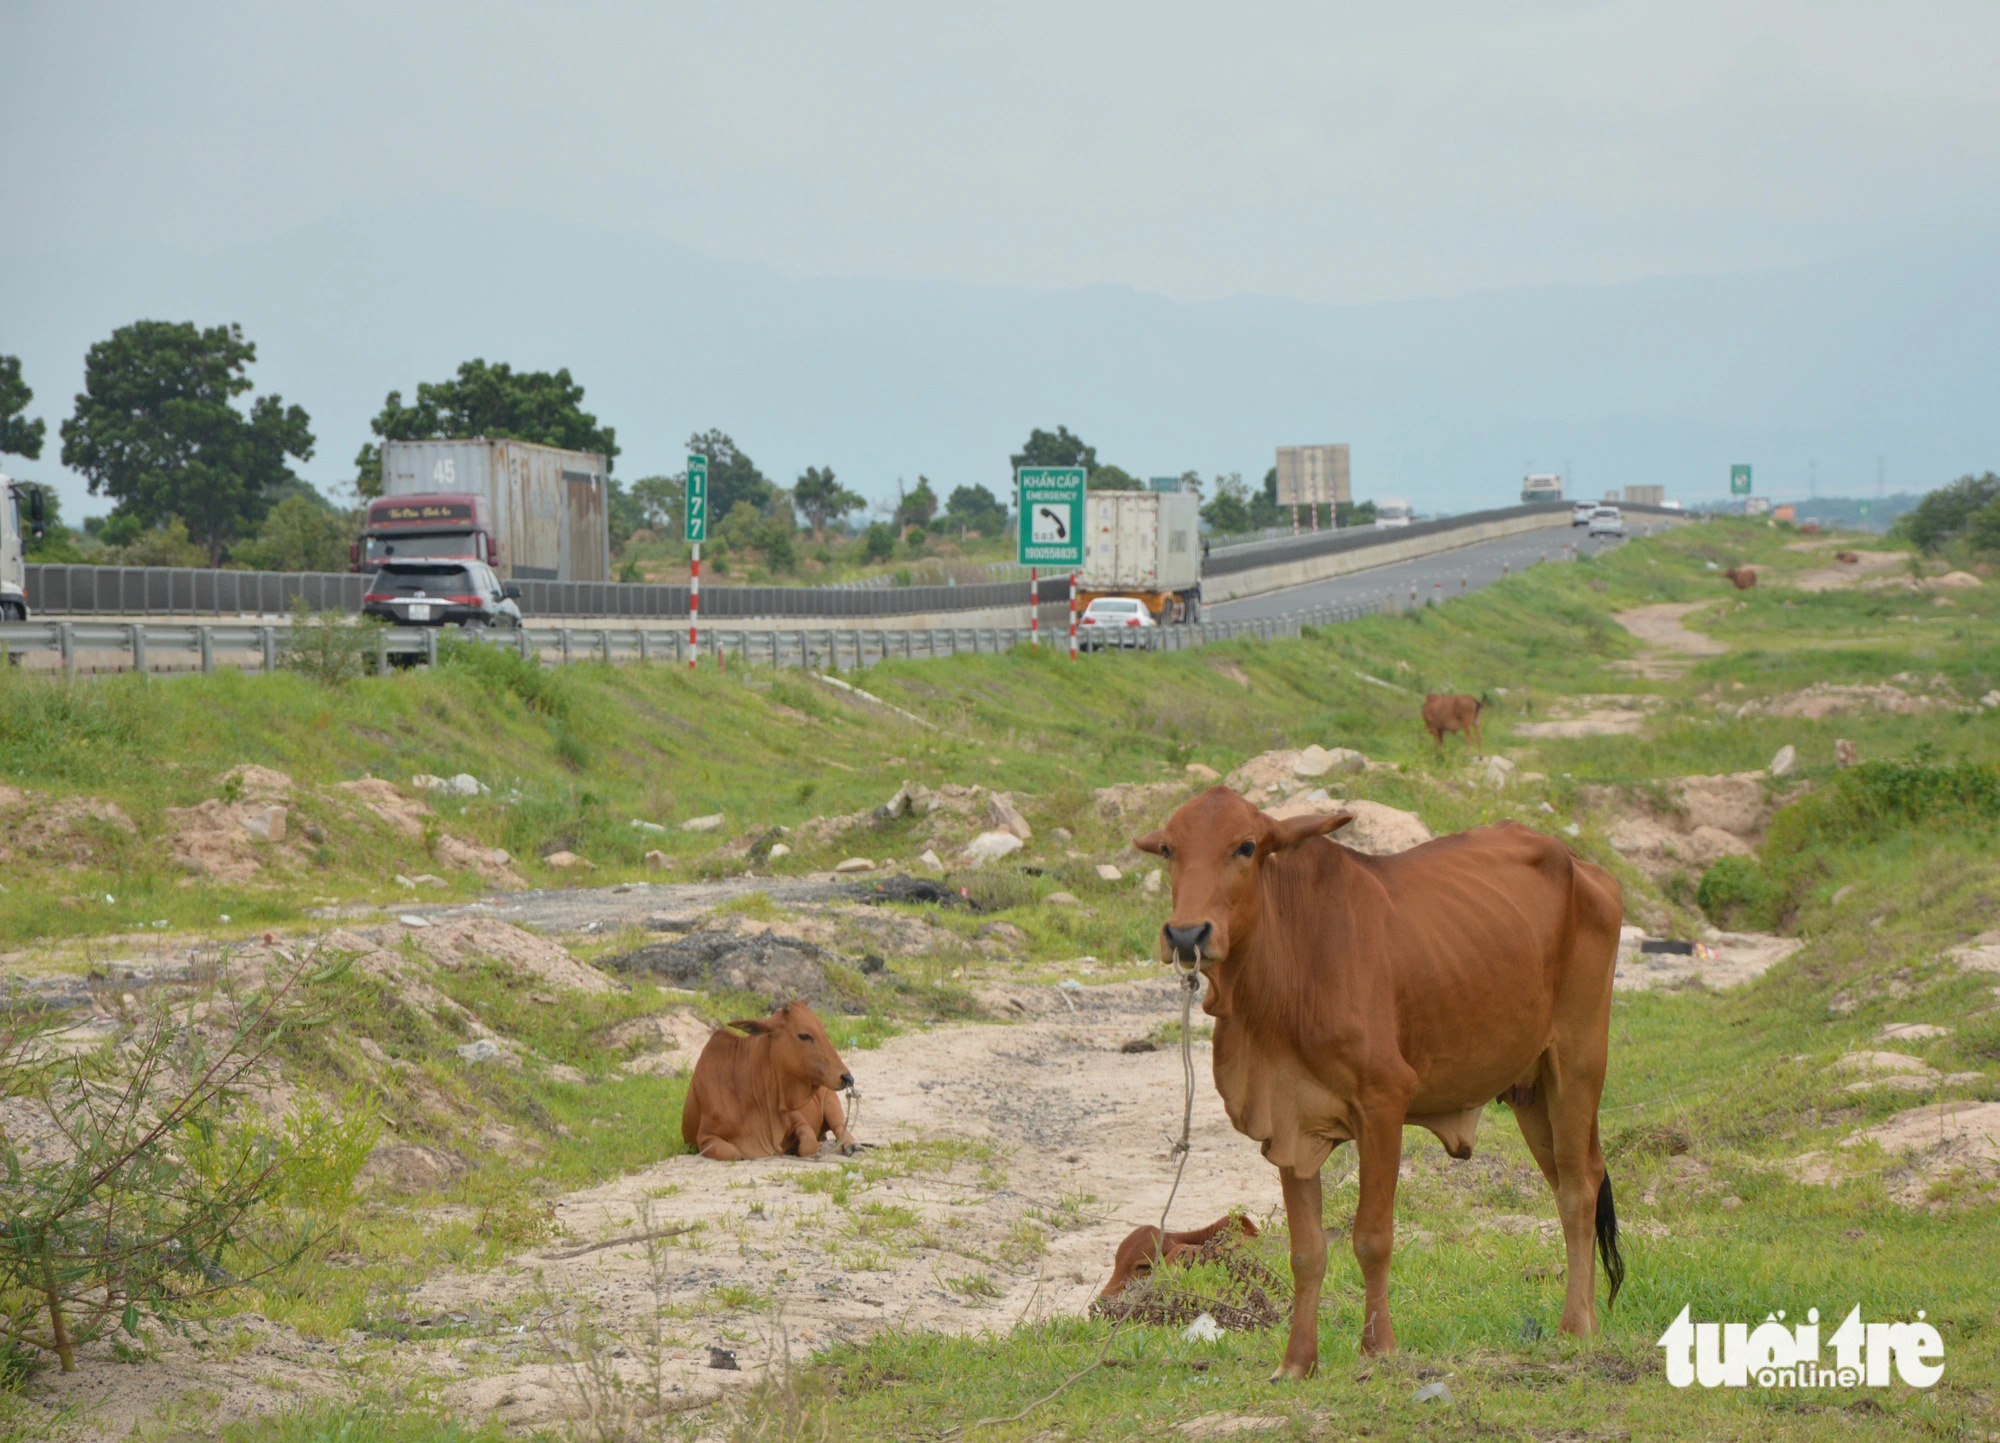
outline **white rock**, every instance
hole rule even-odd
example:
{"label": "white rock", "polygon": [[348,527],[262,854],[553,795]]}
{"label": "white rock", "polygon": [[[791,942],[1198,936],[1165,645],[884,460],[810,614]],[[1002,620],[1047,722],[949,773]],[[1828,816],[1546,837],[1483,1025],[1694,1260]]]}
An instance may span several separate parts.
{"label": "white rock", "polygon": [[832,870],[837,874],[845,875],[876,870],[876,865],[873,860],[861,857],[850,857],[837,864]]}
{"label": "white rock", "polygon": [[630,827],[651,834],[663,834],[668,830],[664,825],[634,818],[629,822]]}
{"label": "white rock", "polygon": [[1545,801],[1539,804],[1539,810],[1546,814],[1553,814],[1555,810],[1550,804]]}
{"label": "white rock", "polygon": [[724,814],[718,813],[689,819],[681,824],[681,831],[698,833],[714,831],[720,828],[724,821]]}
{"label": "white rock", "polygon": [[1505,789],[1515,768],[1515,763],[1503,756],[1489,755],[1477,766],[1478,779],[1488,786],[1498,789]]}
{"label": "white rock", "polygon": [[286,836],[286,808],[272,804],[242,819],[242,824],[245,831],[255,839],[266,842],[281,842]]}
{"label": "white rock", "polygon": [[417,875],[411,879],[416,886],[445,887],[449,885],[446,880],[435,875],[426,873]]}
{"label": "white rock", "polygon": [[649,850],[644,854],[643,861],[645,867],[649,870],[665,870],[673,865],[673,859],[667,854],[658,850]]}
{"label": "white rock", "polygon": [[1990,691],[1979,699],[1979,705],[1989,709],[2000,708],[2000,688]]}
{"label": "white rock", "polygon": [[401,874],[396,874],[393,879],[396,884],[405,888],[414,890],[417,885],[413,879],[408,876]]}
{"label": "white rock", "polygon": [[1066,891],[1057,891],[1049,894],[1043,899],[1046,905],[1073,906],[1079,904],[1079,899],[1074,895]]}
{"label": "white rock", "polygon": [[933,849],[927,849],[916,858],[919,864],[934,870],[943,871],[945,866]]}
{"label": "white rock", "polygon": [[1182,1332],[1184,1340],[1194,1342],[1218,1342],[1224,1337],[1223,1331],[1211,1313],[1203,1312]]}
{"label": "white rock", "polygon": [[1368,763],[1364,753],[1351,749],[1338,747],[1329,749],[1310,744],[1300,752],[1292,767],[1293,775],[1303,778],[1316,778],[1332,772],[1353,773],[1363,771]]}
{"label": "white rock", "polygon": [[453,795],[464,797],[476,797],[489,789],[484,786],[470,773],[459,773],[452,777],[445,788]]}
{"label": "white rock", "polygon": [[987,802],[986,819],[991,829],[1008,833],[1025,842],[1032,840],[1032,830],[1007,794],[994,793],[989,795]]}
{"label": "white rock", "polygon": [[766,855],[773,861],[792,854],[792,850],[786,843],[774,843]]}
{"label": "white rock", "polygon": [[411,784],[414,789],[421,791],[437,791],[449,789],[450,783],[444,778],[430,774],[417,774],[411,778]]}
{"label": "white rock", "polygon": [[[401,924],[414,929],[426,928],[432,925],[428,920],[420,916],[408,914],[402,914],[398,919]],[[222,920],[227,921],[230,919],[225,915]]]}
{"label": "white rock", "polygon": [[1783,777],[1789,775],[1796,767],[1796,748],[1791,744],[1785,744],[1774,756],[1767,769],[1772,777]]}
{"label": "white rock", "polygon": [[585,870],[595,870],[594,864],[578,855],[565,850],[561,850],[549,854],[542,859],[545,865],[560,870],[580,869]]}
{"label": "white rock", "polygon": [[976,836],[964,847],[963,856],[975,864],[980,864],[1009,855],[1022,849],[1024,844],[1022,839],[1008,831],[987,831]]}
{"label": "white rock", "polygon": [[1154,869],[1147,873],[1143,885],[1143,890],[1150,895],[1156,895],[1160,892],[1162,884],[1162,870]]}
{"label": "white rock", "polygon": [[1565,834],[1571,837],[1576,837],[1580,836],[1581,829],[1579,824],[1573,822],[1567,825],[1562,829]]}
{"label": "white rock", "polygon": [[456,1048],[456,1052],[464,1061],[474,1064],[509,1058],[507,1052],[491,1038],[480,1038]]}
{"label": "white rock", "polygon": [[1099,879],[1108,882],[1116,882],[1122,879],[1122,873],[1119,868],[1111,864],[1105,863],[1096,865],[1095,872]]}

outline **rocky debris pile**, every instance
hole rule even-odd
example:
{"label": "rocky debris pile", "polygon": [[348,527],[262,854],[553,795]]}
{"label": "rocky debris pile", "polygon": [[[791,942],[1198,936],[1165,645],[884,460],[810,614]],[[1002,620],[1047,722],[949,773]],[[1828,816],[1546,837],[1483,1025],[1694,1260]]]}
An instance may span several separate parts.
{"label": "rocky debris pile", "polygon": [[294,866],[303,858],[290,824],[293,782],[289,775],[253,764],[238,764],[216,779],[222,795],[186,808],[166,808],[167,848],[174,865],[190,874],[184,884],[203,877],[230,885],[255,878],[266,862],[275,859]]}
{"label": "rocky debris pile", "polygon": [[1329,775],[1358,773],[1375,770],[1395,770],[1393,764],[1372,763],[1360,752],[1346,748],[1323,748],[1314,743],[1302,749],[1281,749],[1265,752],[1244,762],[1230,772],[1223,782],[1255,805],[1281,800],[1307,787],[1315,779]]}
{"label": "rocky debris pile", "polygon": [[471,798],[490,793],[491,789],[469,773],[459,773],[450,778],[420,773],[411,778],[411,786],[418,791],[443,793],[448,796]]}
{"label": "rocky debris pile", "polygon": [[101,848],[108,832],[134,836],[138,828],[115,802],[86,796],[51,798],[47,794],[0,785],[0,863],[33,863],[79,870],[101,861]]}
{"label": "rocky debris pile", "polygon": [[1102,821],[1116,825],[1152,828],[1163,822],[1175,803],[1187,795],[1190,789],[1189,782],[1176,780],[1156,783],[1126,783],[1093,790],[1093,802],[1097,815]]}
{"label": "rocky debris pile", "polygon": [[676,1009],[666,1012],[629,1020],[609,1029],[601,1039],[610,1047],[634,1050],[636,1054],[623,1064],[623,1070],[632,1075],[659,1075],[690,1070],[715,1029],[712,1025],[689,1011]]}
{"label": "rocky debris pile", "polygon": [[[1874,1164],[1891,1199],[1903,1205],[1941,1210],[1990,1202],[2000,1190],[2000,1101],[1950,1101],[1914,1107],[1897,1113],[1881,1123],[1843,1138],[1835,1153],[1809,1152],[1793,1160],[1792,1171],[1805,1184],[1822,1184],[1843,1180]],[[1939,1195],[1934,1185],[1949,1180],[1956,1185]]]}
{"label": "rocky debris pile", "polygon": [[798,825],[796,832],[805,842],[825,845],[858,828],[882,826],[906,816],[928,817],[940,814],[960,818],[995,812],[990,799],[999,798],[999,815],[1020,825],[1019,840],[1027,840],[1028,831],[1009,793],[992,793],[980,786],[949,783],[935,789],[905,780],[893,795],[877,807],[837,816],[816,816]]}
{"label": "rocky debris pile", "polygon": [[1339,799],[1323,788],[1299,793],[1280,804],[1266,809],[1268,815],[1281,820],[1304,815],[1349,812],[1355,819],[1331,835],[1332,839],[1356,852],[1374,856],[1395,854],[1433,839],[1434,835],[1416,814],[1372,801]]}
{"label": "rocky debris pile", "polygon": [[773,999],[821,999],[828,993],[825,964],[840,960],[828,949],[804,938],[769,931],[700,930],[667,940],[648,944],[608,959],[604,965],[622,974],[651,976],[664,985],[690,990],[731,990],[756,992]]}
{"label": "rocky debris pile", "polygon": [[1946,695],[1915,693],[1895,684],[1816,683],[1799,690],[1750,701],[1737,706],[1719,705],[1718,712],[1740,718],[1758,716],[1812,720],[1867,711],[1900,715],[1971,710],[1949,691],[1949,683],[1942,677],[1934,679]]}
{"label": "rocky debris pile", "polygon": [[1799,792],[1773,793],[1766,786],[1766,772],[1746,772],[1726,775],[1682,777],[1663,784],[1664,807],[1659,795],[1612,786],[1592,785],[1582,789],[1585,806],[1615,816],[1608,834],[1612,847],[1656,883],[1680,871],[1705,869],[1723,856],[1750,854],[1760,845],[1773,814]]}
{"label": "rocky debris pile", "polygon": [[617,982],[598,969],[577,960],[555,941],[493,918],[471,917],[440,919],[413,934],[416,947],[442,970],[453,971],[480,960],[496,963],[552,987],[575,992],[600,993],[620,990]]}

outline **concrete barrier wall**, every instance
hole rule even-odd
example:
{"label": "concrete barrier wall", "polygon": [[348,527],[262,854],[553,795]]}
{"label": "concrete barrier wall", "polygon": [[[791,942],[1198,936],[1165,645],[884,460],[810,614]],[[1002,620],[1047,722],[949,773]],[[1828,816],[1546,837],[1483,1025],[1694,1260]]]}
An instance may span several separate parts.
{"label": "concrete barrier wall", "polygon": [[1203,579],[1203,601],[1214,604],[1293,587],[1435,554],[1530,531],[1559,530],[1566,539],[1571,526],[1569,511],[1537,509],[1533,513],[1356,548]]}

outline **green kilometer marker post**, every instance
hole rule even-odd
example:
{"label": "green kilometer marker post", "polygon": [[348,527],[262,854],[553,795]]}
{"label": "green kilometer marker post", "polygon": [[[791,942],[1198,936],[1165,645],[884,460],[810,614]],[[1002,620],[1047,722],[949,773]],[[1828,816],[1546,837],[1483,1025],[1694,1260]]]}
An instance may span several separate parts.
{"label": "green kilometer marker post", "polygon": [[690,455],[687,460],[686,474],[684,536],[691,546],[690,618],[688,666],[691,670],[695,667],[698,655],[698,623],[700,546],[706,535],[708,519],[707,493],[708,473],[708,457],[701,455]]}

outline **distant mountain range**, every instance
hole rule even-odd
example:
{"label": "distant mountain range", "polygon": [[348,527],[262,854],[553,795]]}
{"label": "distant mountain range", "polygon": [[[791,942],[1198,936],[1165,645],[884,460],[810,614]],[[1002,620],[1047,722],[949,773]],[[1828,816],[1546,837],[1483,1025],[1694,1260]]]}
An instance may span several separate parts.
{"label": "distant mountain range", "polygon": [[1512,502],[1524,469],[1566,471],[1573,496],[1650,482],[1691,503],[1725,492],[1730,462],[1752,461],[1760,494],[1803,499],[1814,462],[1819,490],[1874,495],[1879,463],[1891,489],[1920,490],[2000,462],[2000,244],[1979,235],[1794,271],[1666,279],[1603,287],[1554,286],[1348,307],[1248,296],[1189,305],[1111,285],[1061,291],[864,279],[793,280],[662,240],[553,219],[570,201],[504,211],[400,210],[336,219],[271,240],[199,256],[158,249],[15,256],[0,265],[0,352],[19,353],[51,430],[52,458],[9,468],[65,484],[70,515],[102,509],[52,459],[88,345],[135,317],[241,322],[260,349],[255,381],[310,410],[320,446],[305,474],[325,491],[340,486],[386,392],[445,377],[472,355],[529,368],[569,367],[620,440],[619,476],[678,470],[685,437],[713,426],[727,430],[773,479],[788,484],[807,464],[830,464],[854,490],[882,499],[923,472],[938,486],[1008,484],[1008,458],[1033,427],[1065,424],[1134,475],[1231,471],[1259,480],[1280,443],[1349,442],[1356,496],[1408,495],[1426,512]]}

